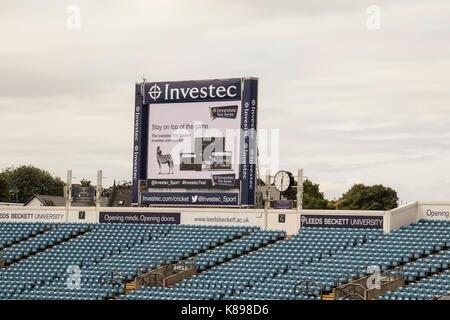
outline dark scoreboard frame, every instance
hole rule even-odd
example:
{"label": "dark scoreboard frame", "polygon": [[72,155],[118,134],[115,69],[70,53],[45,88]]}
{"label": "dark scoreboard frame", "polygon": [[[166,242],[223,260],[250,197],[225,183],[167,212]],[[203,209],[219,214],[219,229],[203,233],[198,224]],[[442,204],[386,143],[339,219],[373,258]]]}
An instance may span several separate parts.
{"label": "dark scoreboard frame", "polygon": [[[256,140],[258,100],[258,78],[244,77],[236,78],[201,80],[175,81],[151,82],[136,83],[135,88],[133,151],[132,196],[132,204],[137,205],[142,197],[140,190],[142,181],[147,181],[148,174],[147,170],[148,152],[149,109],[151,104],[162,103],[169,103],[215,101],[241,101],[241,142],[239,160],[239,181],[236,181],[239,192],[238,200],[230,205],[235,206],[253,207],[255,203],[257,160]],[[189,90],[193,88],[204,95],[195,97],[189,96],[173,99],[162,92],[164,88],[169,87],[181,90]],[[217,97],[201,89],[212,87],[237,88],[233,91],[234,97],[224,95]],[[198,192],[199,195],[214,196],[220,187],[212,189],[207,188],[204,192]],[[207,206],[223,206],[223,204],[211,204]],[[166,194],[172,194],[176,189],[171,189]],[[196,205],[196,203],[185,203],[184,205]],[[176,203],[167,203],[167,205],[176,205]],[[161,197],[166,193],[161,191]],[[185,194],[192,194],[191,190]]]}

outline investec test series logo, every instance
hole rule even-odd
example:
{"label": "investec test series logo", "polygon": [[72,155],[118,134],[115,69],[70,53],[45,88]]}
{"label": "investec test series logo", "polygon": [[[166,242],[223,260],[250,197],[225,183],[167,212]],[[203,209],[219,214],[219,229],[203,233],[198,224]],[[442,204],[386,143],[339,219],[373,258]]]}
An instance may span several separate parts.
{"label": "investec test series logo", "polygon": [[164,102],[198,101],[205,100],[240,100],[241,91],[241,79],[224,79],[222,80],[211,80],[191,81],[169,82],[147,83],[145,85],[148,99],[147,103]]}

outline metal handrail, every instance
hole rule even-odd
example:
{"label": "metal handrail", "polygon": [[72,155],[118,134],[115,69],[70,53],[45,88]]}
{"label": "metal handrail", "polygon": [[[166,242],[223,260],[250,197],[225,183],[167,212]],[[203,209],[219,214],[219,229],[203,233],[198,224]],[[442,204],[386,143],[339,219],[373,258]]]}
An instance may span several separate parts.
{"label": "metal handrail", "polygon": [[[363,286],[361,284],[353,283],[349,283],[345,285],[344,285],[340,288],[343,292],[343,298],[346,298],[350,296],[356,295],[360,297],[364,300],[367,300],[367,289]],[[356,292],[356,287],[361,287],[364,293],[364,295],[363,297],[360,293]],[[349,288],[349,287],[353,288],[353,292],[346,292],[345,289]]]}
{"label": "metal handrail", "polygon": [[[334,277],[334,286],[339,288],[340,284],[339,283],[340,279],[345,278],[348,282],[349,275],[354,274],[358,274],[359,276],[359,272],[363,271],[365,275],[363,277],[368,275],[371,274],[367,272],[367,267],[369,266],[365,266],[363,267],[357,268],[348,272],[345,272],[342,274]],[[383,270],[385,271],[380,271],[380,275],[391,276],[392,271],[398,271],[394,274],[398,277],[402,276],[403,266],[397,266],[389,269]]]}
{"label": "metal handrail", "polygon": [[447,293],[440,296],[435,296],[429,300],[440,300],[444,297],[447,297],[448,296],[450,300],[450,292]]}
{"label": "metal handrail", "polygon": [[[186,270],[186,266],[192,266],[196,264],[192,261],[183,260],[179,261],[175,260],[170,260],[169,264],[172,264],[176,266],[178,265],[182,265],[184,269],[182,270]],[[136,267],[136,275],[139,276],[143,274],[149,269],[150,269],[150,264],[153,262],[148,262],[150,263],[145,263]],[[154,262],[154,263],[158,264],[158,262],[162,266],[166,265],[167,258],[163,258]],[[142,270],[147,269],[144,271]]]}
{"label": "metal handrail", "polygon": [[143,264],[145,265],[140,265],[136,267],[136,276],[138,276],[144,273],[144,272],[141,271],[145,268],[148,269],[148,263],[147,265]]}
{"label": "metal handrail", "polygon": [[346,272],[334,277],[334,286],[336,287],[340,286],[339,283],[340,279],[344,278],[345,276],[346,281],[348,281],[349,275],[354,274],[354,273],[359,275],[359,272],[363,271],[366,276],[367,274],[367,266],[365,266],[363,267],[357,268],[353,270]]}
{"label": "metal handrail", "polygon": [[[164,284],[164,279],[167,277],[163,274],[158,272],[156,272],[147,278],[142,278],[143,282],[143,284],[141,285],[145,286],[150,284],[152,280],[155,284],[157,283],[161,285],[162,287]],[[161,280],[157,280],[156,277],[159,276],[163,279]]]}
{"label": "metal handrail", "polygon": [[[293,286],[293,292],[295,297],[303,292],[305,292],[308,294],[310,293],[316,296],[320,297],[322,296],[323,288],[322,286],[313,281],[309,280],[301,280]],[[319,288],[319,294],[317,294],[314,290],[310,290],[309,288],[310,284],[311,284]],[[297,292],[297,286],[304,283],[306,284],[306,289],[303,289]]]}
{"label": "metal handrail", "polygon": [[[115,270],[108,270],[99,275],[99,283],[103,285],[103,284],[109,282],[107,283],[125,284],[126,281],[126,277],[119,272]],[[114,278],[114,274],[116,274],[123,278],[122,282]],[[102,280],[102,279],[106,274],[110,274],[111,276],[112,277]]]}

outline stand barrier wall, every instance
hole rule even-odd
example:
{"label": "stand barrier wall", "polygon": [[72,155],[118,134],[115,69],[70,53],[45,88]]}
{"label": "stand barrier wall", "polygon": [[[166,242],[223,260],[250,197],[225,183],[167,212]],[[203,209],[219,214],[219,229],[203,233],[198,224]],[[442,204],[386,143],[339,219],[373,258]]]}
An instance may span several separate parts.
{"label": "stand barrier wall", "polygon": [[82,223],[161,223],[234,226],[254,226],[270,230],[284,230],[288,234],[296,234],[299,228],[308,226],[342,228],[377,228],[385,232],[405,226],[420,219],[433,220],[449,220],[450,202],[416,202],[388,211],[340,210],[281,210],[271,209],[266,212],[262,209],[212,208],[197,208],[153,207],[146,208],[130,207],[69,207],[34,207],[12,206],[0,207],[0,222],[38,222],[59,223],[63,222]]}

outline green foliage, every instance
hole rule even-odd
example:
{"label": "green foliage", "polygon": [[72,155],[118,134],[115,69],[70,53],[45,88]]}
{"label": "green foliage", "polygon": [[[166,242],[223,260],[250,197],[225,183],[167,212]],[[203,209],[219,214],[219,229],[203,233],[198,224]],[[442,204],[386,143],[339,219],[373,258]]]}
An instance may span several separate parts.
{"label": "green foliage", "polygon": [[54,202],[52,200],[46,199],[48,200],[44,200],[44,205],[47,206],[54,206]]}
{"label": "green foliage", "polygon": [[23,165],[19,167],[9,167],[0,173],[0,180],[2,179],[6,181],[8,192],[8,197],[7,201],[12,202],[18,201],[19,202],[25,202],[32,198],[35,194],[53,195],[62,196],[63,192],[64,182],[59,177],[55,177],[47,171],[35,167],[30,165],[28,166]]}
{"label": "green foliage", "polygon": [[87,187],[91,186],[91,181],[86,179],[81,179],[80,181],[81,187]]}
{"label": "green foliage", "polygon": [[[307,179],[303,183],[303,209],[324,209],[333,210],[337,209],[346,210],[389,210],[397,207],[398,197],[396,191],[388,187],[382,185],[366,186],[362,184],[357,184],[353,186],[337,201],[330,201],[325,198],[323,192],[320,192],[319,184],[316,184]],[[281,194],[290,200],[296,200],[297,188],[293,188]],[[294,181],[294,185],[297,186],[297,181]]]}
{"label": "green foliage", "polygon": [[362,184],[355,184],[345,193],[342,196],[338,201],[336,205],[337,209],[348,210],[389,210],[397,207],[398,197],[396,191],[388,187],[381,185],[366,186]]}
{"label": "green foliage", "polygon": [[303,183],[303,209],[326,209],[328,205],[328,200],[325,199],[323,192],[320,192],[319,185],[312,182],[307,178]]}
{"label": "green foliage", "polygon": [[8,202],[9,200],[9,188],[6,179],[1,176],[0,177],[0,202]]}
{"label": "green foliage", "polygon": [[[328,200],[325,199],[323,192],[320,193],[319,184],[315,184],[308,179],[303,182],[303,209],[328,209]],[[283,196],[290,200],[296,200],[297,188],[293,188],[282,193]],[[294,185],[297,186],[297,181],[294,181]],[[334,209],[333,207],[329,209]]]}
{"label": "green foliage", "polygon": [[260,178],[257,179],[257,184],[263,186],[265,186],[265,182]]}

